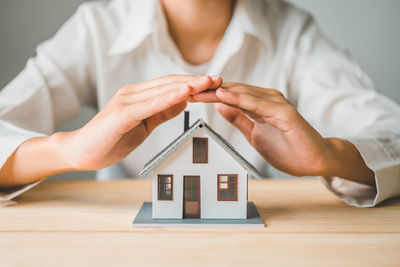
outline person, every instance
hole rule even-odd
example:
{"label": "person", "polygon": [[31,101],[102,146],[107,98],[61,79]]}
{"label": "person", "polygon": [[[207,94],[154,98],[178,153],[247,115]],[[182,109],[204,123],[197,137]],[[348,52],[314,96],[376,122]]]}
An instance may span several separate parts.
{"label": "person", "polygon": [[[261,170],[268,164],[282,171],[297,176],[319,176],[328,189],[348,204],[361,207],[372,207],[386,199],[400,194],[400,109],[396,104],[376,91],[371,81],[347,55],[336,48],[323,36],[310,15],[286,2],[275,0],[184,0],[115,0],[110,2],[93,2],[83,4],[52,39],[38,46],[36,57],[29,60],[24,70],[0,92],[0,186],[3,190],[3,199],[31,187],[46,177],[68,171],[100,170],[119,162],[128,175],[135,177],[146,161],[182,132],[182,112],[186,109],[191,112],[191,121],[201,117],[226,138],[252,163]],[[96,116],[81,128],[70,132],[54,132],[57,126],[75,116],[83,106],[91,106],[99,110]]]}

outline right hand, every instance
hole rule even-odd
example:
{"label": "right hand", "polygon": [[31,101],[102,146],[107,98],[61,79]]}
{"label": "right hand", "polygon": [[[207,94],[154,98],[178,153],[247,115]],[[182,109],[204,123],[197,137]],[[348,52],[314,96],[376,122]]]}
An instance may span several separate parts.
{"label": "right hand", "polygon": [[191,95],[210,89],[215,89],[221,86],[223,80],[219,77],[213,78],[207,76],[169,75],[142,83],[124,86],[115,95],[103,109],[89,122],[84,126],[76,131],[65,133],[60,133],[60,137],[64,146],[63,155],[73,170],[96,170],[107,167],[120,161],[124,158],[143,142],[157,126],[181,113],[186,108],[186,99]]}

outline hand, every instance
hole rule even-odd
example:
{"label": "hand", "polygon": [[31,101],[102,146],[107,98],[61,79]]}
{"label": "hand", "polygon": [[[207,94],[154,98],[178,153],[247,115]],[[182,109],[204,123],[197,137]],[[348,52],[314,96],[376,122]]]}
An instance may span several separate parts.
{"label": "hand", "polygon": [[62,133],[60,137],[64,145],[64,158],[72,160],[71,164],[75,170],[97,170],[111,165],[120,161],[142,143],[157,126],[181,113],[186,108],[186,100],[189,95],[198,93],[210,88],[217,88],[223,83],[219,77],[213,79],[207,76],[170,75],[138,84],[128,85],[120,89],[104,108],[92,120],[79,130],[68,133]]}
{"label": "hand", "polygon": [[338,176],[368,183],[373,183],[373,173],[365,164],[357,150],[350,142],[334,138],[324,138],[307,122],[278,90],[262,88],[245,84],[235,83],[224,83],[221,88],[213,91],[209,90],[190,97],[189,101],[206,102],[216,102],[215,106],[218,112],[241,131],[253,147],[272,165],[280,170],[296,176],[316,175],[333,176]]}
{"label": "hand", "polygon": [[120,89],[104,108],[88,123],[82,128],[72,132],[59,132],[49,136],[29,139],[21,144],[7,160],[0,170],[0,187],[10,187],[27,184],[49,176],[64,172],[83,170],[98,170],[120,161],[145,140],[155,127],[177,115],[184,110],[187,100],[191,94],[197,94],[208,89],[215,89],[221,86],[223,80],[219,77],[178,75],[170,75],[146,82],[126,86]]}

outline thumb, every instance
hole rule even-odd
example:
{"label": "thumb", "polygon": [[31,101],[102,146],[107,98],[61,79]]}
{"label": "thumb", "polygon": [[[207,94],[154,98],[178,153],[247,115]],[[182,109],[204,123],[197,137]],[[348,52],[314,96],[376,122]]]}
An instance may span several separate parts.
{"label": "thumb", "polygon": [[250,138],[252,130],[255,124],[239,109],[230,106],[222,103],[216,103],[215,106],[216,110],[228,121],[236,127],[241,131],[248,141],[250,141]]}
{"label": "thumb", "polygon": [[183,112],[187,105],[186,101],[183,101],[164,110],[144,120],[147,132],[149,134],[158,126],[163,123],[175,117],[181,113],[182,112]]}

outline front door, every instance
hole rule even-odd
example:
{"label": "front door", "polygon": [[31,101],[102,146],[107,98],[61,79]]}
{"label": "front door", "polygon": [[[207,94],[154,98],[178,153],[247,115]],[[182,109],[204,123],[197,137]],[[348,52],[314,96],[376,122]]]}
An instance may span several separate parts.
{"label": "front door", "polygon": [[200,176],[184,176],[184,180],[183,187],[184,185],[183,208],[183,218],[200,218]]}

